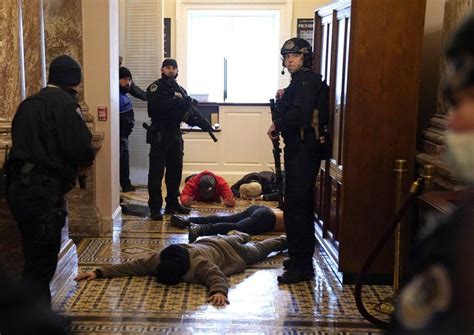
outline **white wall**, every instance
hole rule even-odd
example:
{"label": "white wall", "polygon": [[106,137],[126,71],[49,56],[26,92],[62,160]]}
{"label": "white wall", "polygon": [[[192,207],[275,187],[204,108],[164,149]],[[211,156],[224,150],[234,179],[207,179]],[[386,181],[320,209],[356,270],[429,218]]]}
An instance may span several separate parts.
{"label": "white wall", "polygon": [[97,107],[106,106],[108,110],[108,116],[107,121],[95,121],[96,130],[105,134],[101,149],[96,158],[96,204],[101,214],[105,230],[112,230],[112,220],[120,217],[119,194],[119,124],[118,59],[119,55],[118,42],[119,31],[118,22],[118,0],[82,0],[82,7],[84,55],[84,82],[85,100],[89,105],[90,111],[97,119]]}

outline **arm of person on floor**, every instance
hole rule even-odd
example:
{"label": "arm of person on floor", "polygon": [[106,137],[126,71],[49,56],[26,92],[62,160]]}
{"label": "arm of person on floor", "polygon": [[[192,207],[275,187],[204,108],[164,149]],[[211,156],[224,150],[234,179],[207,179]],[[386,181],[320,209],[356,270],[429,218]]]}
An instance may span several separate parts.
{"label": "arm of person on floor", "polygon": [[215,176],[216,178],[216,191],[221,197],[226,206],[230,207],[234,207],[236,204],[233,193],[228,184],[223,178],[219,176]]}
{"label": "arm of person on floor", "polygon": [[195,276],[194,280],[198,283],[202,284],[208,287],[209,291],[209,296],[207,301],[212,304],[216,306],[223,306],[230,303],[227,297],[229,287],[228,283],[227,278],[224,273],[220,270],[218,266],[214,264],[203,258],[199,258],[196,263],[196,267]]}
{"label": "arm of person on floor", "polygon": [[87,280],[88,281],[96,279],[105,278],[119,277],[126,276],[145,276],[154,275],[159,262],[159,253],[157,253],[147,258],[138,259],[130,262],[100,267],[95,270],[79,274],[75,279],[77,281]]}
{"label": "arm of person on floor", "polygon": [[197,176],[193,177],[186,182],[184,187],[181,193],[180,198],[182,205],[189,207],[191,206],[194,200],[196,194],[198,190],[198,180]]}

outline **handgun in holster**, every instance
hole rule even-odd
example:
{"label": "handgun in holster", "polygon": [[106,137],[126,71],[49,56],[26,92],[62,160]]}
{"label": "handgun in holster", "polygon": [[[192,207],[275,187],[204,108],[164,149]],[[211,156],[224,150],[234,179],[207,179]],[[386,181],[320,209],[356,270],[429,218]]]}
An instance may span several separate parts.
{"label": "handgun in holster", "polygon": [[160,136],[161,135],[153,130],[155,130],[153,125],[148,125],[145,121],[142,125],[145,130],[146,128],[146,143],[151,145],[152,144],[157,143],[159,140],[159,138],[155,139],[156,136]]}

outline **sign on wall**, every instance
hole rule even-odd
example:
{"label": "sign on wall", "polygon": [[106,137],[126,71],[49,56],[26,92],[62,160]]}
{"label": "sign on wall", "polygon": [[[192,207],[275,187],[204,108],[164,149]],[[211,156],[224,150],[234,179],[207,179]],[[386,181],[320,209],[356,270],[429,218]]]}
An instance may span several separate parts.
{"label": "sign on wall", "polygon": [[297,37],[302,38],[309,42],[311,46],[312,44],[313,46],[313,33],[314,19],[310,18],[298,18],[297,21]]}
{"label": "sign on wall", "polygon": [[164,18],[164,57],[167,58],[171,57],[171,18]]}

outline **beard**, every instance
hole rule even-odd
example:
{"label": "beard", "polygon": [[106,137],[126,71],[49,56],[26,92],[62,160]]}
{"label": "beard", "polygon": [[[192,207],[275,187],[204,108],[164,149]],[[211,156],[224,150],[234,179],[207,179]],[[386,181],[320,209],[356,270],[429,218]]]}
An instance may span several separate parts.
{"label": "beard", "polygon": [[462,180],[474,186],[474,131],[459,133],[448,131],[445,137],[445,142],[447,149],[447,157],[448,163],[452,169],[453,173]]}
{"label": "beard", "polygon": [[124,94],[129,92],[130,91],[130,87],[129,85],[123,86],[120,85],[119,90],[120,88],[120,92]]}

